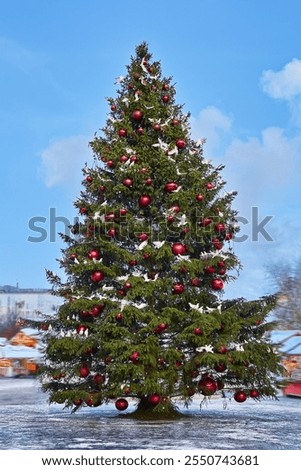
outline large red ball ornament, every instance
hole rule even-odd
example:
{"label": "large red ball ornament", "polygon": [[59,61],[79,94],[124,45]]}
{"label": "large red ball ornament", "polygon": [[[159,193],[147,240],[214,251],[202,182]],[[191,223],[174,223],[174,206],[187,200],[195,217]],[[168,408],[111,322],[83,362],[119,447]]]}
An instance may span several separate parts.
{"label": "large red ball ornament", "polygon": [[172,192],[174,191],[178,188],[178,184],[175,182],[169,182],[165,184],[165,191],[168,192]]}
{"label": "large red ball ornament", "polygon": [[173,294],[182,294],[184,292],[185,288],[183,284],[181,283],[175,283],[173,286]]}
{"label": "large red ball ornament", "polygon": [[80,375],[81,378],[85,378],[89,375],[90,371],[88,367],[89,366],[84,365],[82,366],[81,366],[79,375]]}
{"label": "large red ball ornament", "polygon": [[93,272],[92,272],[91,276],[91,280],[94,282],[99,282],[103,280],[104,278],[105,277],[103,272],[98,270],[97,270]]}
{"label": "large red ball ornament", "polygon": [[210,183],[210,182],[206,184],[206,188],[209,190],[212,190],[214,187],[213,183]]}
{"label": "large red ball ornament", "polygon": [[139,241],[143,241],[141,242],[148,240],[149,236],[145,233],[142,233],[138,235],[138,237]]}
{"label": "large red ball ornament", "polygon": [[216,232],[221,233],[226,231],[226,227],[224,223],[220,223],[216,224],[215,228]]}
{"label": "large red ball ornament", "polygon": [[89,251],[88,255],[89,259],[94,260],[92,259],[99,260],[100,258],[100,254],[98,250],[94,249],[93,249]]}
{"label": "large red ball ornament", "polygon": [[200,391],[203,395],[208,396],[213,395],[217,390],[217,384],[215,380],[211,377],[209,376],[201,379],[198,383],[198,387]]}
{"label": "large red ball ornament", "polygon": [[129,187],[133,185],[133,180],[130,178],[125,178],[123,181],[123,185],[127,187]]}
{"label": "large red ball ornament", "polygon": [[102,398],[100,394],[101,393],[92,393],[85,399],[85,403],[90,407],[97,407],[101,405],[102,403]]}
{"label": "large red ball ornament", "polygon": [[80,406],[83,402],[83,400],[79,398],[80,399],[75,399],[73,402],[74,405],[76,406]]}
{"label": "large red ball ornament", "polygon": [[194,327],[194,334],[198,336],[201,335],[202,335],[202,329],[200,327],[196,327],[195,329]]}
{"label": "large red ball ornament", "polygon": [[123,318],[123,314],[120,312],[121,313],[117,313],[115,317],[115,318],[117,322],[121,322]]}
{"label": "large red ball ornament", "polygon": [[122,155],[120,158],[120,162],[123,163],[127,162],[128,161],[128,157],[126,155]]}
{"label": "large red ball ornament", "polygon": [[140,353],[136,351],[134,351],[130,356],[130,360],[135,364],[137,364],[139,361]]}
{"label": "large red ball ornament", "polygon": [[139,206],[142,207],[146,207],[150,205],[152,201],[152,198],[148,195],[144,195],[140,196],[138,203],[139,201]]}
{"label": "large red ball ornament", "polygon": [[110,168],[114,168],[115,166],[115,164],[113,160],[108,160],[106,163],[106,165]]}
{"label": "large red ball ornament", "polygon": [[184,255],[186,252],[186,246],[181,243],[174,243],[172,246],[172,253],[175,255]]}
{"label": "large red ball ornament", "polygon": [[92,381],[93,379],[93,381],[96,385],[100,385],[104,383],[106,378],[105,375],[97,373],[97,374],[94,375]]}
{"label": "large red ball ornament", "polygon": [[150,404],[153,404],[151,405],[155,406],[159,404],[161,400],[161,396],[159,394],[155,393],[155,394],[150,395],[148,400]]}
{"label": "large red ball ornament", "polygon": [[193,278],[192,278],[190,282],[191,286],[196,287],[200,286],[201,284],[201,279],[197,277]]}
{"label": "large red ball ornament", "polygon": [[107,231],[107,235],[112,238],[114,238],[116,236],[116,232],[117,233],[115,228],[112,228]]}
{"label": "large red ball ornament", "polygon": [[120,137],[126,137],[127,135],[127,130],[122,128],[118,131],[119,138]]}
{"label": "large red ball ornament", "polygon": [[121,208],[119,211],[120,216],[125,216],[127,214],[127,210],[125,208]]}
{"label": "large red ball ornament", "polygon": [[164,103],[168,103],[170,98],[169,99],[169,95],[166,94],[162,96],[162,100]]}
{"label": "large red ball ornament", "polygon": [[125,399],[121,398],[117,400],[116,399],[115,405],[116,409],[120,411],[123,411],[127,409],[128,407],[128,401]]}
{"label": "large red ball ornament", "polygon": [[176,145],[178,149],[182,149],[185,148],[186,144],[186,143],[184,139],[179,139],[176,141]]}
{"label": "large red ball ornament", "polygon": [[216,270],[215,266],[213,266],[209,265],[211,266],[207,266],[204,268],[204,272],[207,274],[211,274],[215,273]]}
{"label": "large red ball ornament", "polygon": [[220,373],[225,372],[225,371],[227,368],[226,364],[224,363],[220,363],[215,366],[215,370]]}
{"label": "large red ball ornament", "polygon": [[86,331],[87,327],[84,325],[78,325],[76,329],[76,331],[78,334],[82,334]]}
{"label": "large red ball ornament", "polygon": [[142,119],[142,115],[143,115],[141,111],[141,110],[136,109],[136,110],[133,111],[132,116],[133,120],[138,121],[140,121]]}
{"label": "large red ball ornament", "polygon": [[96,317],[94,316],[99,316],[103,311],[105,307],[105,305],[103,304],[100,304],[96,305],[91,309],[90,314],[91,316]]}
{"label": "large red ball ornament", "polygon": [[260,394],[258,390],[256,389],[252,389],[251,391],[250,389],[249,395],[250,397],[255,399],[258,398],[259,398]]}
{"label": "large red ball ornament", "polygon": [[220,279],[219,279],[216,278],[211,281],[211,288],[214,290],[219,290],[223,289],[224,285],[224,282]]}
{"label": "large red ball ornament", "polygon": [[196,200],[199,202],[203,201],[203,195],[201,194],[197,194],[196,196]]}
{"label": "large red ball ornament", "polygon": [[246,393],[243,391],[237,391],[234,395],[234,400],[239,403],[241,403],[245,401],[246,401],[247,397]]}
{"label": "large red ball ornament", "polygon": [[165,82],[164,84],[163,82],[162,89],[162,90],[167,91],[169,88],[169,84]]}
{"label": "large red ball ornament", "polygon": [[201,226],[206,227],[212,223],[212,219],[210,218],[207,218],[203,219],[200,223]]}

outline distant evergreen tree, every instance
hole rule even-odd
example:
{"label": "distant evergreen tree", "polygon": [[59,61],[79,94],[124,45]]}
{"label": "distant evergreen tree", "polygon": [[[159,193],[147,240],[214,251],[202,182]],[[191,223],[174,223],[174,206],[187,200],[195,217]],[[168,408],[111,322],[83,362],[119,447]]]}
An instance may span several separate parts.
{"label": "distant evergreen tree", "polygon": [[66,282],[52,272],[46,272],[56,294],[65,299],[57,314],[44,320],[42,324],[46,346],[45,364],[41,372],[42,387],[49,393],[51,402],[61,403],[76,410],[82,406],[98,406],[113,399],[118,410],[126,410],[129,396],[137,401],[136,416],[172,416],[176,414],[178,400],[188,406],[196,393],[205,397],[231,389],[236,401],[243,402],[248,398],[275,397],[274,379],[280,370],[279,360],[265,334],[272,326],[265,320],[276,302],[272,296],[253,301],[241,299],[222,300],[224,286],[241,266],[231,247],[231,240],[237,230],[236,213],[231,207],[236,192],[226,192],[220,173],[224,166],[215,167],[203,158],[203,140],[195,141],[190,137],[189,117],[175,101],[176,90],[171,78],[162,78],[160,62],[153,62],[146,43],[141,43],[127,68],[127,75],[118,79],[119,86],[116,98],[108,98],[110,110],[106,125],[90,144],[95,156],[95,166],[84,168],[83,190],[75,204],[82,221],[72,226],[72,236],[63,236],[66,245],[60,263],[67,277]]}

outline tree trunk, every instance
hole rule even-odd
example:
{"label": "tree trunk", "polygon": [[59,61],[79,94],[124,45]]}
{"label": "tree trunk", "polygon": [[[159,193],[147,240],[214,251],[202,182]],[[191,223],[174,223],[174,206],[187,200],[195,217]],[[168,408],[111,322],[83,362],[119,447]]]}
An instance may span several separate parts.
{"label": "tree trunk", "polygon": [[161,403],[155,406],[150,404],[147,397],[141,397],[135,411],[120,416],[127,418],[142,420],[156,420],[177,419],[181,419],[185,418],[185,414],[181,413],[175,405],[168,401],[167,403]]}

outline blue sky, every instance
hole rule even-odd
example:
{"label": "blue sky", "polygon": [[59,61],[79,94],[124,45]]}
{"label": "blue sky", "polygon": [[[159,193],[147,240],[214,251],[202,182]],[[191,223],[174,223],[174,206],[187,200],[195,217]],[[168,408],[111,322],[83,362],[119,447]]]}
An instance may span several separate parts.
{"label": "blue sky", "polygon": [[[272,263],[287,261],[294,263],[300,258],[301,236],[300,204],[301,156],[301,35],[300,28],[301,6],[299,0],[208,0],[124,1],[106,2],[99,0],[1,0],[0,31],[0,131],[2,228],[0,232],[0,285],[18,283],[22,287],[49,287],[45,275],[45,268],[60,273],[57,261],[63,243],[53,234],[63,229],[60,221],[53,228],[52,241],[49,234],[50,214],[72,220],[76,213],[73,203],[80,191],[81,168],[92,159],[88,144],[96,131],[104,126],[108,110],[106,98],[116,94],[115,78],[126,73],[125,67],[139,42],[147,41],[155,61],[160,59],[164,75],[173,76],[177,91],[177,102],[184,105],[184,110],[191,112],[191,125],[193,138],[206,137],[205,155],[217,165],[223,162],[226,166],[222,174],[229,190],[239,190],[234,206],[243,219],[241,235],[247,235],[247,241],[234,244],[234,249],[242,263],[243,269],[238,279],[226,288],[226,295],[253,298],[273,292],[265,267]],[[28,240],[39,236],[30,229],[29,223],[36,216],[45,221],[39,224],[47,231],[47,239],[39,243]],[[270,216],[264,227],[271,240],[256,231],[256,224]]]}

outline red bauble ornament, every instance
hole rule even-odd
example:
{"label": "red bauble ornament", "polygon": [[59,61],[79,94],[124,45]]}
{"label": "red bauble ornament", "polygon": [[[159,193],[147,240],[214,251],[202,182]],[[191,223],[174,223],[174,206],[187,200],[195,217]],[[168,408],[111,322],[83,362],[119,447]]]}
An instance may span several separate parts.
{"label": "red bauble ornament", "polygon": [[221,250],[223,246],[223,244],[218,238],[214,238],[213,237],[212,242],[214,246],[217,250]]}
{"label": "red bauble ornament", "polygon": [[213,184],[209,182],[209,183],[206,184],[206,188],[209,190],[211,190],[215,187],[214,186]]}
{"label": "red bauble ornament", "polygon": [[138,203],[139,201],[139,206],[142,207],[146,207],[150,205],[152,201],[152,198],[148,195],[144,195],[140,196]]}
{"label": "red bauble ornament", "polygon": [[153,125],[153,129],[157,132],[159,132],[161,129],[161,125],[158,123],[156,123]]}
{"label": "red bauble ornament", "polygon": [[137,130],[137,133],[140,135],[142,135],[144,131],[145,130],[141,127],[140,126]]}
{"label": "red bauble ornament", "polygon": [[162,88],[163,91],[167,91],[169,88],[169,84],[167,83],[163,83]]}
{"label": "red bauble ornament", "polygon": [[182,149],[185,148],[186,144],[186,143],[184,139],[179,139],[176,141],[176,145],[178,149]]}
{"label": "red bauble ornament", "polygon": [[174,243],[172,246],[172,253],[175,255],[184,255],[186,252],[186,246],[181,243]]}
{"label": "red bauble ornament", "polygon": [[217,384],[215,380],[212,377],[208,376],[203,378],[198,382],[198,387],[200,391],[203,395],[208,396],[213,395],[217,390]]}
{"label": "red bauble ornament", "polygon": [[196,287],[200,286],[201,284],[201,279],[197,278],[197,277],[193,278],[192,277],[190,284],[191,282],[191,286]]}
{"label": "red bauble ornament", "polygon": [[196,196],[196,200],[199,202],[201,202],[203,199],[203,195],[201,194],[197,194]]}
{"label": "red bauble ornament", "polygon": [[102,403],[102,398],[100,394],[98,393],[92,393],[88,396],[89,397],[85,399],[85,403],[90,407],[97,407],[101,405]]}
{"label": "red bauble ornament", "polygon": [[171,124],[174,126],[176,126],[180,124],[180,121],[178,119],[174,118],[173,120],[172,118]]}
{"label": "red bauble ornament", "polygon": [[225,371],[227,368],[226,364],[224,363],[219,363],[221,364],[217,364],[214,369],[218,372],[220,373],[225,372]]}
{"label": "red bauble ornament", "polygon": [[137,364],[139,361],[140,353],[136,351],[134,352],[130,355],[130,360],[135,364]]}
{"label": "red bauble ornament", "polygon": [[112,161],[111,159],[107,161],[106,164],[109,168],[114,168],[115,164],[113,160]]}
{"label": "red bauble ornament", "polygon": [[159,394],[155,393],[155,394],[150,395],[148,400],[150,404],[153,404],[151,405],[155,406],[159,404],[161,400],[161,396]]}
{"label": "red bauble ornament", "polygon": [[83,207],[81,207],[79,211],[80,211],[81,214],[86,214],[87,212],[87,208]]}
{"label": "red bauble ornament", "polygon": [[152,185],[153,180],[151,178],[147,178],[145,181],[145,184],[148,186]]}
{"label": "red bauble ornament", "polygon": [[133,111],[132,115],[132,119],[136,121],[140,121],[142,118],[143,114],[141,110],[137,109]]}
{"label": "red bauble ornament", "polygon": [[133,185],[133,180],[130,178],[125,178],[122,183],[123,183],[124,186],[129,187]]}
{"label": "red bauble ornament", "polygon": [[109,212],[109,213],[105,215],[105,221],[114,221],[116,218],[115,214],[113,212]]}
{"label": "red bauble ornament", "polygon": [[250,389],[249,395],[250,397],[255,399],[258,398],[259,398],[260,394],[258,390],[256,389],[252,389],[251,391]]}
{"label": "red bauble ornament", "polygon": [[164,103],[168,103],[170,98],[169,99],[169,95],[166,94],[162,96],[162,100]]}
{"label": "red bauble ornament", "polygon": [[113,112],[117,110],[115,109],[117,109],[115,105],[111,105],[111,107],[110,108],[112,112],[113,110]]}
{"label": "red bauble ornament", "polygon": [[127,409],[128,407],[128,401],[125,399],[121,398],[117,400],[116,399],[115,405],[116,409],[120,411],[123,411]]}
{"label": "red bauble ornament", "polygon": [[225,224],[223,223],[219,223],[215,226],[215,230],[219,233],[225,232],[226,228]]}
{"label": "red bauble ornament", "polygon": [[93,316],[97,316],[101,314],[105,307],[105,305],[103,304],[99,304],[95,306],[91,309],[90,315]]}
{"label": "red bauble ornament", "polygon": [[138,239],[141,241],[145,241],[148,240],[149,236],[145,233],[142,233],[138,235]]}
{"label": "red bauble ornament", "polygon": [[93,381],[96,385],[100,385],[104,383],[105,381],[105,376],[101,374],[98,374],[98,373],[94,375],[92,381],[93,379]]}
{"label": "red bauble ornament", "polygon": [[176,205],[173,206],[169,209],[171,210],[175,213],[179,213],[181,210],[180,206]]}
{"label": "red bauble ornament", "polygon": [[200,327],[196,327],[194,330],[194,334],[198,336],[201,335],[202,335],[202,329]]}
{"label": "red bauble ornament", "polygon": [[118,131],[119,138],[120,137],[126,137],[127,135],[127,130],[122,128]]}
{"label": "red bauble ornament", "polygon": [[131,289],[132,288],[132,284],[131,283],[127,281],[127,283],[126,281],[123,287],[125,288],[123,289]]}
{"label": "red bauble ornament", "polygon": [[88,366],[84,365],[82,365],[80,369],[80,370],[79,374],[81,378],[86,378],[90,373]]}
{"label": "red bauble ornament", "polygon": [[143,256],[144,259],[147,260],[151,258],[151,254],[149,253],[144,253]]}
{"label": "red bauble ornament", "polygon": [[185,288],[183,284],[181,283],[175,283],[173,286],[173,294],[182,294],[184,292]]}
{"label": "red bauble ornament", "polygon": [[234,395],[233,399],[239,403],[243,403],[242,402],[246,401],[247,397],[246,393],[243,391],[237,391]]}
{"label": "red bauble ornament", "polygon": [[218,352],[222,354],[226,354],[228,352],[228,348],[225,346],[223,345],[219,347]]}
{"label": "red bauble ornament", "polygon": [[89,259],[94,260],[92,259],[98,260],[100,259],[100,255],[99,251],[95,249],[91,249],[88,254]]}
{"label": "red bauble ornament", "polygon": [[101,192],[105,192],[106,189],[104,185],[100,185],[99,187],[99,191]]}
{"label": "red bauble ornament", "polygon": [[83,402],[83,400],[81,399],[75,399],[73,402],[74,405],[76,406],[80,406]]}
{"label": "red bauble ornament", "polygon": [[169,182],[165,184],[165,191],[169,192],[173,192],[174,191],[178,188],[178,184],[175,182]]}
{"label": "red bauble ornament", "polygon": [[107,233],[108,236],[114,238],[116,236],[116,232],[117,233],[115,228],[112,228],[108,230]]}
{"label": "red bauble ornament", "polygon": [[137,156],[136,155],[132,155],[130,158],[130,161],[133,163],[138,163],[138,161],[139,161]]}
{"label": "red bauble ornament", "polygon": [[212,223],[212,219],[210,218],[207,218],[203,219],[201,222],[200,220],[200,225],[204,227],[206,227]]}
{"label": "red bauble ornament", "polygon": [[115,317],[116,321],[121,322],[123,318],[123,317],[122,313],[117,313]]}
{"label": "red bauble ornament", "polygon": [[97,271],[92,272],[91,276],[90,276],[92,281],[95,282],[99,282],[103,280],[105,276],[103,272],[99,270],[95,270]]}
{"label": "red bauble ornament", "polygon": [[89,174],[86,178],[86,181],[89,183],[91,183],[93,180],[91,176]]}
{"label": "red bauble ornament", "polygon": [[167,222],[169,223],[173,223],[175,219],[172,215],[169,215],[167,218]]}
{"label": "red bauble ornament", "polygon": [[211,274],[215,273],[216,269],[214,266],[207,266],[204,268],[204,272],[208,274]]}
{"label": "red bauble ornament", "polygon": [[223,289],[224,285],[224,282],[220,279],[219,279],[216,278],[211,281],[211,288],[214,290],[219,290]]}
{"label": "red bauble ornament", "polygon": [[128,157],[126,155],[122,155],[120,158],[120,162],[123,163],[127,162],[128,161]]}
{"label": "red bauble ornament", "polygon": [[128,266],[135,266],[139,263],[136,262],[138,261],[134,259],[132,260],[130,260],[128,264],[130,265]]}
{"label": "red bauble ornament", "polygon": [[78,334],[82,334],[86,331],[87,327],[84,325],[78,325],[76,329],[76,331]]}
{"label": "red bauble ornament", "polygon": [[121,208],[119,211],[120,216],[125,216],[127,214],[127,210],[125,208]]}
{"label": "red bauble ornament", "polygon": [[233,238],[233,234],[230,232],[225,235],[225,240],[229,241],[230,240]]}

